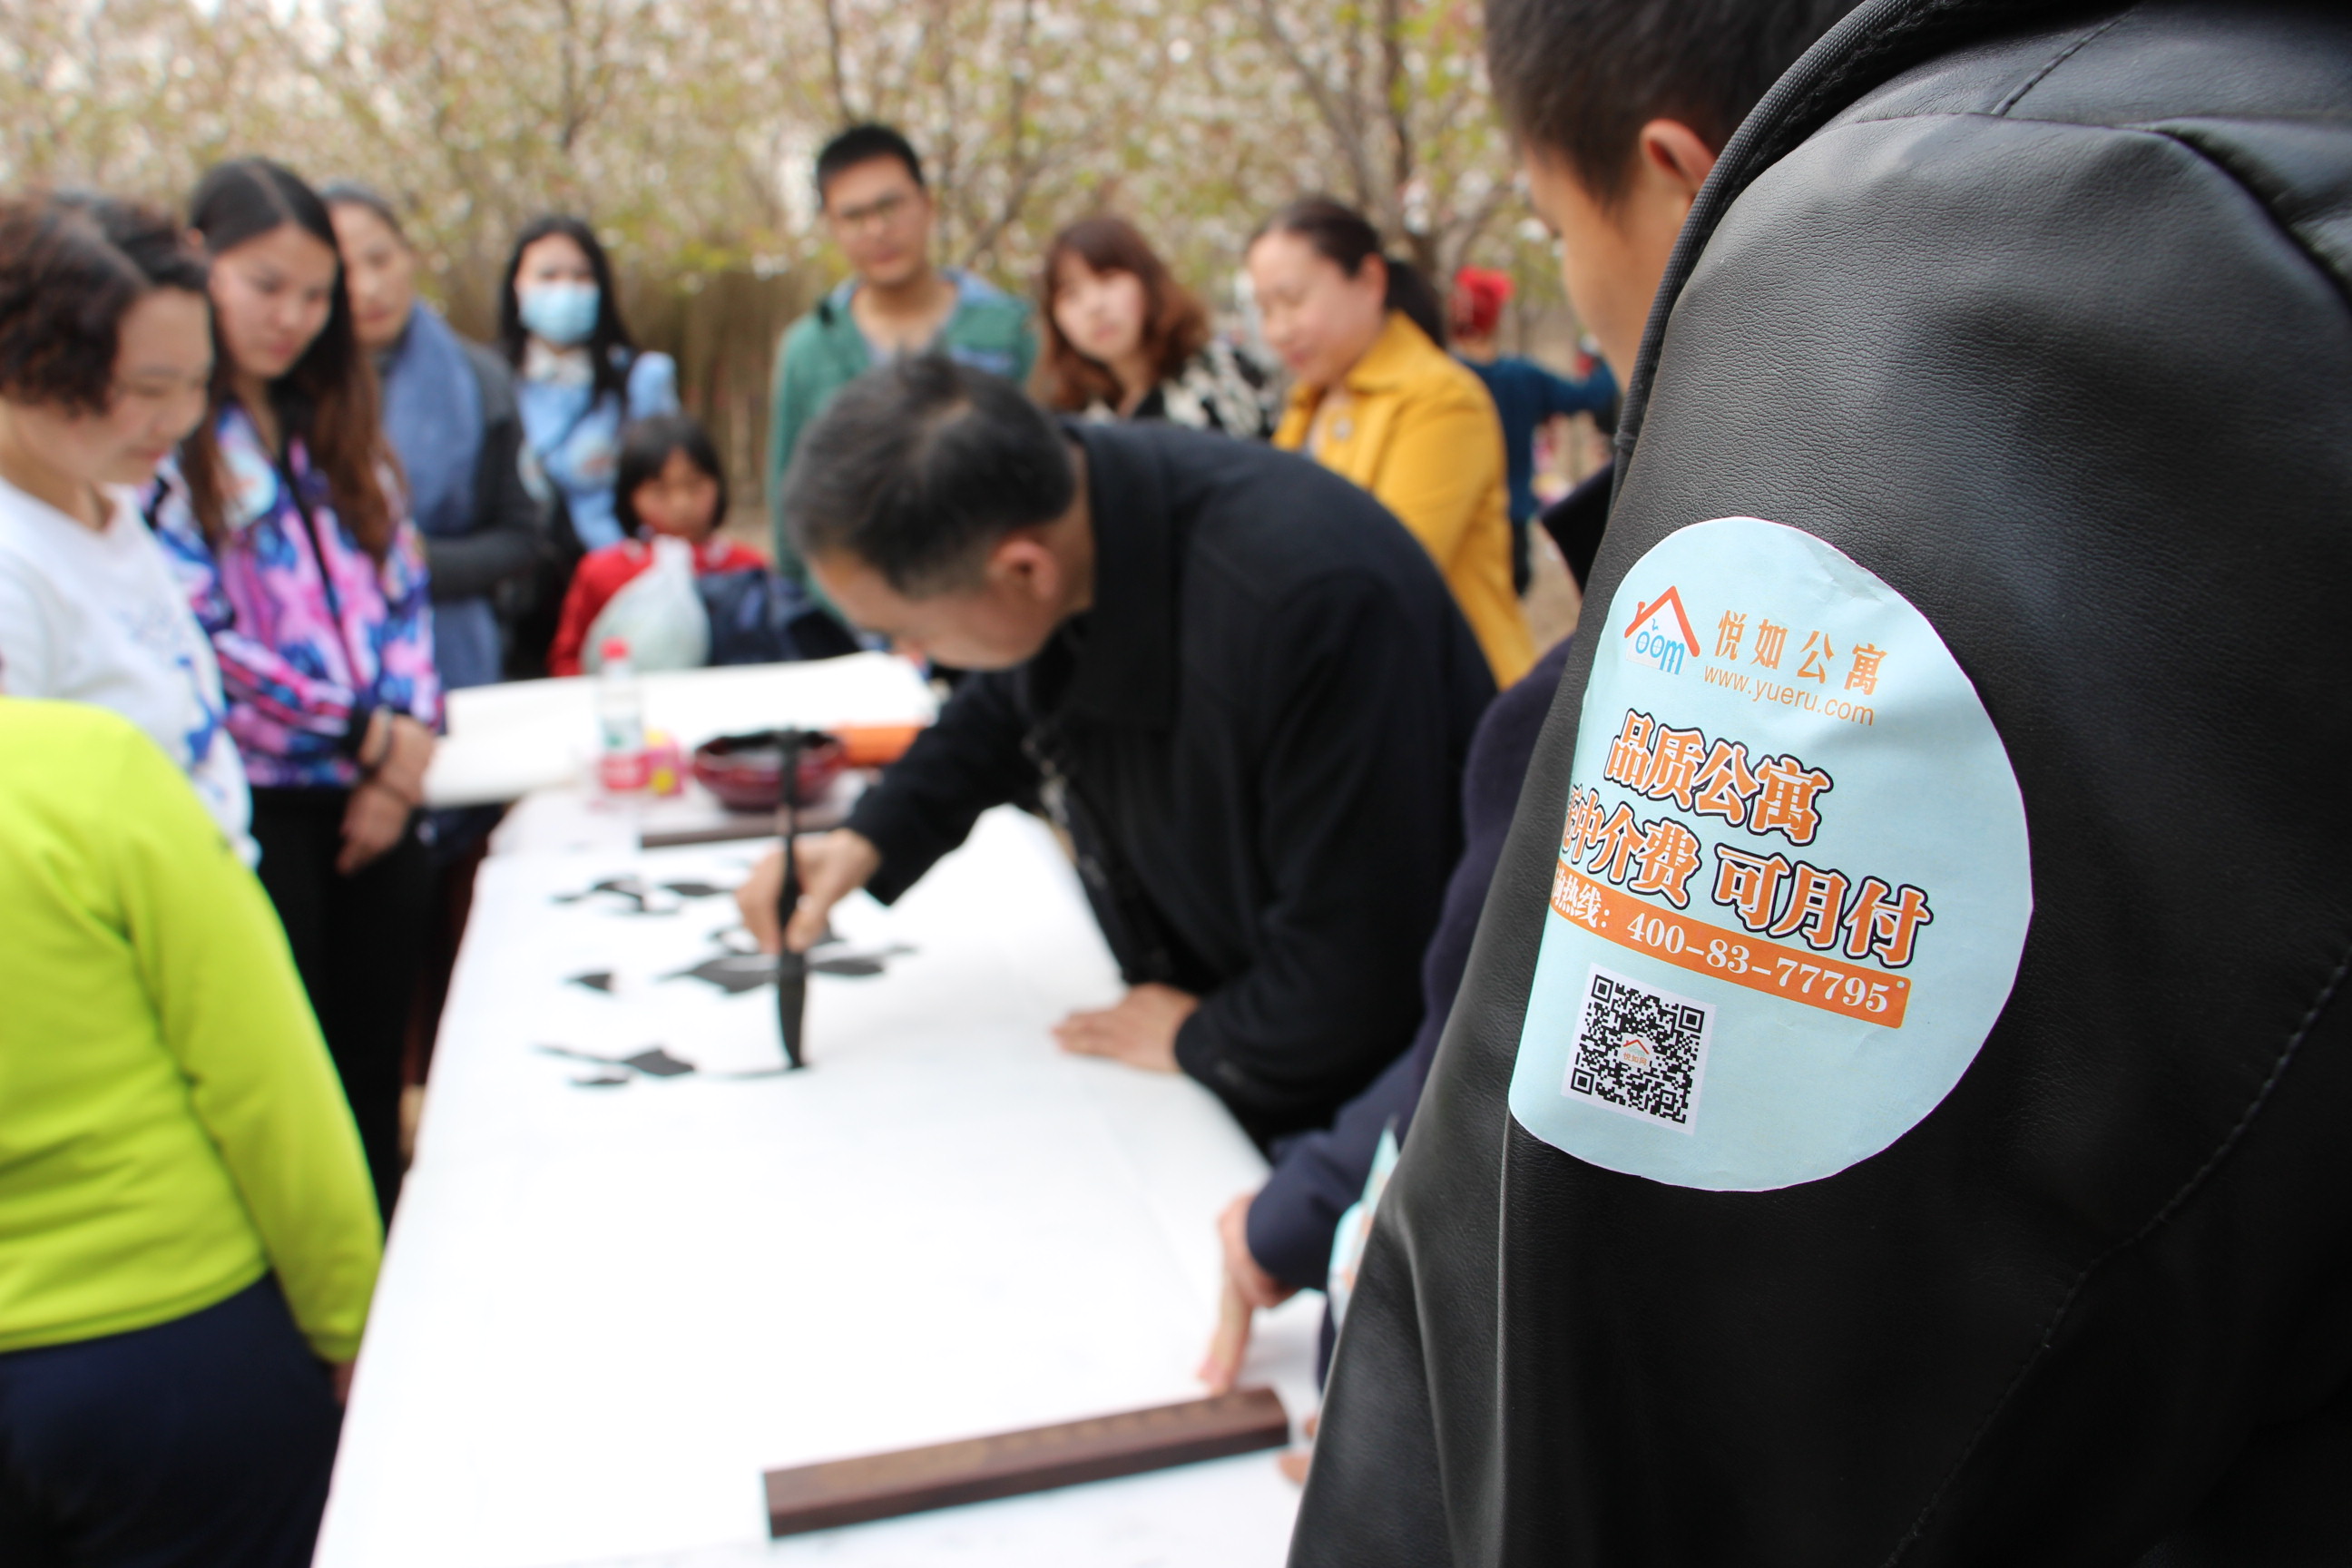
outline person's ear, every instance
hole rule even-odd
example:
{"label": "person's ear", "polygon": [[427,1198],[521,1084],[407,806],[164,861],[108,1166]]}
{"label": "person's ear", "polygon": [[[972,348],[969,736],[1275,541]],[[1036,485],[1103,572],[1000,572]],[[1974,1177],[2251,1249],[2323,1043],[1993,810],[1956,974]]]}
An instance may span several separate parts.
{"label": "person's ear", "polygon": [[1367,287],[1375,297],[1385,302],[1388,295],[1389,268],[1386,258],[1376,252],[1365,257],[1353,281]]}
{"label": "person's ear", "polygon": [[1030,602],[1044,603],[1056,601],[1061,589],[1062,564],[1052,550],[1034,531],[1018,530],[1003,537],[992,550],[985,571],[989,581]]}
{"label": "person's ear", "polygon": [[1636,134],[1636,155],[1647,173],[1678,194],[1685,206],[1693,203],[1716,163],[1717,153],[1697,133],[1680,121],[1663,118],[1647,121]]}

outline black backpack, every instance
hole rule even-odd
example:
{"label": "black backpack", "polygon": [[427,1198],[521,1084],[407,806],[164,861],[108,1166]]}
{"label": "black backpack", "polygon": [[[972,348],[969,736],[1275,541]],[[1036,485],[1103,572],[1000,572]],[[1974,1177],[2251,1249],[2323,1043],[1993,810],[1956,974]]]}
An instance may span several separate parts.
{"label": "black backpack", "polygon": [[698,575],[695,583],[709,617],[710,629],[709,666],[758,664],[831,658],[860,651],[856,638],[798,585],[768,570],[745,570]]}

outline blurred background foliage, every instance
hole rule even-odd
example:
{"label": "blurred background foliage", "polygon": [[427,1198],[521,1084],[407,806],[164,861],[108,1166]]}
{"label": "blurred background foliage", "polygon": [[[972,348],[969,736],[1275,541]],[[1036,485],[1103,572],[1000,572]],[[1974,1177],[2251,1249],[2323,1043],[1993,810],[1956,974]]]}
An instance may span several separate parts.
{"label": "blurred background foliage", "polygon": [[633,327],[644,343],[678,353],[688,404],[712,420],[740,471],[754,473],[769,360],[779,332],[841,270],[817,224],[809,163],[831,132],[857,118],[898,123],[924,152],[940,204],[942,256],[1026,294],[1040,250],[1061,224],[1106,209],[1138,222],[1187,281],[1228,312],[1243,244],[1264,215],[1297,194],[1327,190],[1364,208],[1404,253],[1442,277],[1466,260],[1511,271],[1521,288],[1505,338],[1562,352],[1574,329],[1560,306],[1549,245],[1512,182],[1508,150],[1489,110],[1473,0],[0,0],[0,183],[91,186],[177,206],[208,163],[247,152],[276,155],[315,182],[356,176],[393,199],[425,259],[428,291],[463,331],[487,336],[510,236],[548,209],[586,216],[610,245]]}

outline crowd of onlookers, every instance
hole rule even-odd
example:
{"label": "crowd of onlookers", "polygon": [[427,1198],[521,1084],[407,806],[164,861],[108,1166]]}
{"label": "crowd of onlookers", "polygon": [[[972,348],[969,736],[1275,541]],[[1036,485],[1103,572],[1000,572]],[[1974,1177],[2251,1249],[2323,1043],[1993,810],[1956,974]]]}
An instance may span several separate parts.
{"label": "crowd of onlookers", "polygon": [[[1016,798],[1064,821],[1132,989],[1118,1006],[1064,1025],[1066,1047],[1202,1078],[1276,1160],[1273,1182],[1226,1215],[1227,1313],[1203,1376],[1231,1383],[1254,1308],[1328,1280],[1342,1211],[1409,1118],[1564,647],[1537,647],[1521,598],[1553,537],[1580,583],[1607,500],[1605,473],[1538,521],[1534,447],[1556,416],[1611,416],[1617,383],[1597,361],[1567,376],[1496,352],[1508,279],[1465,268],[1444,296],[1345,204],[1307,196],[1267,217],[1243,254],[1247,330],[1227,332],[1130,221],[1097,216],[1052,238],[1029,303],[932,258],[932,198],[916,150],[888,127],[856,125],[826,145],[814,168],[823,223],[851,270],[779,344],[764,473],[771,552],[730,538],[729,474],[666,355],[636,346],[594,227],[550,216],[516,237],[490,344],[462,338],[425,299],[399,208],[372,189],[245,157],[207,172],[181,215],[77,191],[19,194],[0,203],[0,989],[24,1002],[0,1066],[0,1555],[33,1562],[303,1562],[322,1501],[343,1387],[402,1179],[403,1054],[442,895],[492,818],[428,808],[424,789],[448,692],[514,678],[589,673],[654,611],[632,589],[683,552],[722,663],[824,657],[888,640],[967,679],[908,765],[812,866],[821,905],[862,882],[893,897],[988,803]],[[923,610],[994,592],[1000,570],[1035,634],[970,636]],[[1157,730],[1142,784],[1097,743],[1121,722]],[[1196,665],[1222,661],[1220,696],[1195,696]],[[956,748],[987,750],[990,782],[975,785]]]}

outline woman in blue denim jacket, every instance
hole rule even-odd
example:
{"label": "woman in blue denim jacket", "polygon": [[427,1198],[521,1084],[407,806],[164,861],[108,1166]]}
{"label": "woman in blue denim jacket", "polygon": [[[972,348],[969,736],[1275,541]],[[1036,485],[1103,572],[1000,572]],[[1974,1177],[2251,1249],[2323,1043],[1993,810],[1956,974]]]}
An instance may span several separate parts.
{"label": "woman in blue denim jacket", "polygon": [[520,235],[506,271],[500,300],[499,344],[515,374],[528,464],[550,496],[559,496],[580,549],[593,551],[618,542],[624,534],[614,514],[613,487],[621,429],[631,421],[677,411],[676,364],[667,354],[637,352],[621,319],[606,255],[590,226],[576,217],[551,216],[534,220]]}

